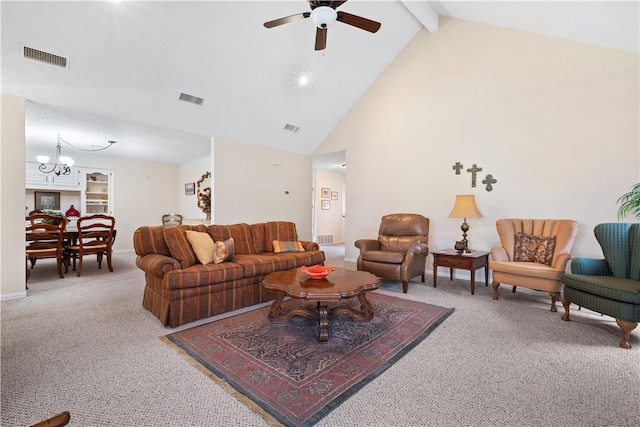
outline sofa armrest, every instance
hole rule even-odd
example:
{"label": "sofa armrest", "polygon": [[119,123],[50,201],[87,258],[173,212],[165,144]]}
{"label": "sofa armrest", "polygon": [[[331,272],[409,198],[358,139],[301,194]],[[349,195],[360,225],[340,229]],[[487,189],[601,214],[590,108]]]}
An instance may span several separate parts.
{"label": "sofa armrest", "polygon": [[179,261],[173,258],[159,254],[149,254],[144,256],[137,256],[136,260],[136,264],[140,269],[157,277],[162,279],[167,272],[182,269]]}
{"label": "sofa armrest", "polygon": [[580,257],[572,259],[571,266],[571,272],[575,274],[597,276],[611,276],[612,272],[605,259],[596,259]]}
{"label": "sofa armrest", "polygon": [[355,241],[354,245],[358,248],[359,248],[361,253],[370,250],[378,250],[381,248],[381,244],[378,240],[370,239],[360,239]]}
{"label": "sofa armrest", "polygon": [[317,242],[307,241],[300,241],[300,242],[305,250],[306,251],[316,251],[320,250],[319,244]]}
{"label": "sofa armrest", "polygon": [[507,253],[504,247],[495,247],[491,248],[491,260],[497,262],[508,262],[509,258]]}

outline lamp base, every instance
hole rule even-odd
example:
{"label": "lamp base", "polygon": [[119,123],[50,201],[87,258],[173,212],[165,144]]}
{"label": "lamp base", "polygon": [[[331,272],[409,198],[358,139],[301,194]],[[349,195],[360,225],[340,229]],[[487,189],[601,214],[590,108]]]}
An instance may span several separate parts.
{"label": "lamp base", "polygon": [[466,217],[462,225],[461,224],[461,229],[463,232],[463,239],[459,242],[463,244],[463,248],[462,252],[467,254],[471,252],[468,247],[467,232],[470,228],[466,221]]}

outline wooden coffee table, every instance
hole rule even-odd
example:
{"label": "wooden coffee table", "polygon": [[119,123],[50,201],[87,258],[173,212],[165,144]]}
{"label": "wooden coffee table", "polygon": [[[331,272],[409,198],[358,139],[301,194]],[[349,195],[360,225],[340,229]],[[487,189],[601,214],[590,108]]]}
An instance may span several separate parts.
{"label": "wooden coffee table", "polygon": [[[319,322],[319,342],[328,342],[328,327],[329,321],[340,315],[347,315],[356,321],[367,321],[373,318],[373,311],[370,304],[366,298],[366,292],[380,288],[380,279],[371,273],[360,271],[354,271],[337,268],[323,279],[312,279],[306,274],[301,272],[297,269],[271,273],[263,280],[262,285],[265,289],[276,293],[276,297],[271,307],[268,317],[272,323],[287,323],[295,314],[309,318],[317,318]],[[356,297],[360,303],[359,309],[344,305],[337,305],[330,308],[329,304]],[[284,308],[282,303],[285,296],[291,297],[293,303]],[[307,304],[310,300],[316,304]]]}

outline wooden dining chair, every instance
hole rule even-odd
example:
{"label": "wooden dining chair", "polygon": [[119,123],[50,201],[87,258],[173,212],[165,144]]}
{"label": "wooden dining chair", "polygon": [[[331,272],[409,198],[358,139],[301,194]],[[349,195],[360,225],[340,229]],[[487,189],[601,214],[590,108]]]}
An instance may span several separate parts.
{"label": "wooden dining chair", "polygon": [[72,258],[73,260],[73,270],[76,270],[76,260],[78,260],[77,273],[78,278],[81,274],[83,265],[83,259],[85,255],[89,255],[96,254],[99,269],[101,265],[104,256],[106,256],[109,271],[113,271],[112,262],[112,246],[114,238],[115,217],[103,214],[94,214],[80,217],[77,221],[78,239],[74,244],[69,244],[64,246],[64,256],[65,272],[67,272]]}
{"label": "wooden dining chair", "polygon": [[69,423],[70,419],[70,411],[65,411],[30,426],[31,427],[61,427],[65,426]]}
{"label": "wooden dining chair", "polygon": [[172,213],[168,214],[164,214],[162,217],[162,224],[168,226],[178,225],[182,224],[183,218],[184,217],[180,214],[175,213]]}
{"label": "wooden dining chair", "polygon": [[[25,237],[26,239],[26,258],[27,262],[31,262],[31,268],[33,268],[37,259],[44,258],[55,258],[57,262],[57,267],[60,278],[64,278],[62,267],[64,261],[63,252],[63,243],[66,224],[65,220],[57,216],[41,213],[36,213],[26,217]],[[26,275],[28,280],[29,274]]]}

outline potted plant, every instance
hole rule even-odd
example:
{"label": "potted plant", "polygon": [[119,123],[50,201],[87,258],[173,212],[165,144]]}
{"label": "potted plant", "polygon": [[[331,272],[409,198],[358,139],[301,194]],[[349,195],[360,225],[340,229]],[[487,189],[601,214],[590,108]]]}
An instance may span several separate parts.
{"label": "potted plant", "polygon": [[632,187],[630,191],[622,195],[617,201],[620,205],[618,211],[618,219],[622,220],[628,215],[634,216],[638,219],[640,219],[640,182]]}
{"label": "potted plant", "polygon": [[43,222],[48,223],[50,223],[54,225],[58,225],[59,224],[63,221],[67,221],[67,219],[65,215],[60,211],[47,209],[44,209],[40,211],[45,214],[61,218],[58,220],[54,220],[44,219]]}

